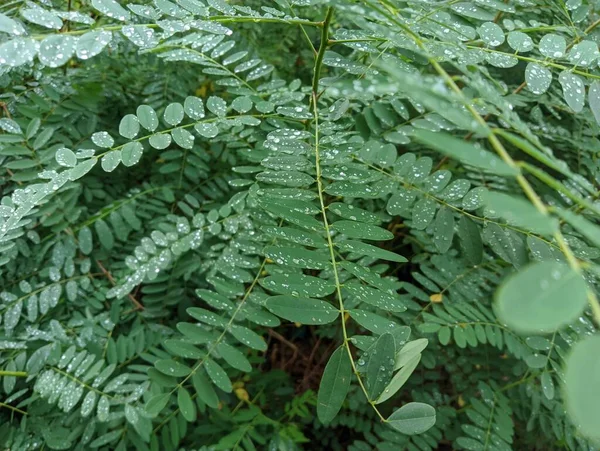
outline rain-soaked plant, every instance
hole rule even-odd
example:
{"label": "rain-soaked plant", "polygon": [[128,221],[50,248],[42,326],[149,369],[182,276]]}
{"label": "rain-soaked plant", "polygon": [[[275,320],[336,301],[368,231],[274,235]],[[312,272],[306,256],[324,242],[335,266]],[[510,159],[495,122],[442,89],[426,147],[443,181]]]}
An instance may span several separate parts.
{"label": "rain-soaked plant", "polygon": [[589,0],[548,1],[250,0],[4,0],[0,8],[0,450],[68,449],[139,450],[256,450],[336,449],[343,450],[600,450],[600,302],[599,152],[600,92],[600,3]]}

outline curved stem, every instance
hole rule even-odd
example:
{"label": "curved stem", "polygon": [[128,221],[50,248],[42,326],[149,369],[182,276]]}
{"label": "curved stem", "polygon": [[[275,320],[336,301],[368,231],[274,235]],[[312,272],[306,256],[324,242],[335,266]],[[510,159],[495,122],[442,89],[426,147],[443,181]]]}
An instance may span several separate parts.
{"label": "curved stem", "polygon": [[344,305],[340,279],[338,271],[334,245],[331,237],[331,233],[326,213],[327,207],[325,203],[320,160],[319,130],[318,97],[319,80],[323,57],[328,41],[328,29],[333,13],[333,8],[329,7],[324,24],[319,51],[315,63],[312,94],[312,105],[314,121],[315,159],[316,179],[322,219],[330,255],[330,259],[336,287],[336,293],[340,314],[343,339],[343,345],[348,355],[352,370],[356,377],[359,385],[367,400],[372,407],[379,418],[383,423],[387,421],[374,404],[374,401],[370,399],[362,377],[358,371],[352,353],[345,318],[346,311]]}

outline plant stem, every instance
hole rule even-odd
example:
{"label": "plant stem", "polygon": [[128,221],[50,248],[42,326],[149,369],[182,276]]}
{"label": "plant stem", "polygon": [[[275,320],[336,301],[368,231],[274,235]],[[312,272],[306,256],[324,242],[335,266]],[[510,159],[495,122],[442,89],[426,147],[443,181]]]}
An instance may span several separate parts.
{"label": "plant stem", "polygon": [[369,403],[382,422],[387,421],[375,406],[373,401],[369,398],[368,393],[361,376],[357,369],[352,353],[344,316],[346,312],[344,305],[341,289],[341,284],[337,267],[334,245],[332,240],[326,212],[327,208],[325,204],[320,157],[319,132],[318,95],[318,87],[323,57],[328,41],[328,29],[333,13],[333,9],[329,7],[324,23],[319,50],[315,63],[313,82],[312,103],[315,132],[314,136],[315,144],[315,157],[316,179],[318,191],[318,195],[321,211],[322,219],[329,250],[333,274],[336,287],[336,292],[340,314],[343,339],[343,344],[351,364],[352,370],[356,377],[359,385]]}
{"label": "plant stem", "polygon": [[16,377],[27,377],[28,375],[28,373],[27,372],[17,371],[8,371],[0,370],[0,377],[11,377],[9,376]]}
{"label": "plant stem", "polygon": [[20,409],[4,403],[2,402],[0,402],[0,408],[2,407],[7,408],[15,412],[17,412],[23,415],[27,415],[27,412],[24,411]]}
{"label": "plant stem", "polygon": [[323,25],[321,35],[321,40],[319,50],[316,57],[314,70],[313,77],[312,89],[313,93],[313,97],[316,97],[318,93],[319,80],[325,51],[326,51],[328,42],[329,30],[330,23],[333,16],[333,8],[329,6]]}

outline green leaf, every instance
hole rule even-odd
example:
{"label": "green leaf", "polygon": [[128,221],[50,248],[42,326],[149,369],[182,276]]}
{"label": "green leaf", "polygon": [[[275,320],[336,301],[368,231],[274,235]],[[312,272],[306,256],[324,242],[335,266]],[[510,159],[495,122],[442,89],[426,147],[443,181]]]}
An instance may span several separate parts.
{"label": "green leaf", "polygon": [[121,152],[122,151],[118,150],[108,152],[102,159],[101,162],[102,169],[107,172],[111,172],[115,170],[121,162]]}
{"label": "green leaf", "polygon": [[502,217],[511,225],[524,228],[539,234],[550,235],[554,233],[558,230],[558,220],[542,213],[526,200],[501,193],[488,191],[486,194],[486,199],[487,214],[492,217]]}
{"label": "green leaf", "polygon": [[315,179],[311,176],[300,171],[295,171],[290,170],[286,171],[265,171],[256,175],[256,180],[261,182],[295,188],[308,187],[314,183]]}
{"label": "green leaf", "polygon": [[230,345],[221,341],[216,348],[221,357],[232,367],[244,372],[250,372],[252,368],[251,364],[242,352]]}
{"label": "green leaf", "polygon": [[540,378],[540,384],[545,397],[549,400],[554,399],[555,393],[554,383],[551,374],[548,372],[544,372]]}
{"label": "green leaf", "polygon": [[591,110],[597,123],[600,124],[600,81],[595,80],[590,86],[589,89],[588,99]]}
{"label": "green leaf", "polygon": [[387,292],[364,285],[353,283],[349,283],[344,286],[345,290],[361,302],[367,303],[383,310],[394,312],[404,312],[407,308],[404,302],[398,297]]}
{"label": "green leaf", "polygon": [[205,117],[204,107],[202,99],[192,96],[187,96],[184,102],[184,111],[191,119],[195,120],[199,120]]}
{"label": "green leaf", "polygon": [[600,55],[596,42],[588,40],[582,40],[571,47],[567,57],[573,66],[586,67],[591,65]]}
{"label": "green leaf", "polygon": [[248,97],[238,97],[233,100],[232,104],[232,108],[238,112],[241,113],[245,113],[251,110],[253,105],[252,100]]}
{"label": "green leaf", "polygon": [[495,132],[506,139],[512,144],[537,160],[542,163],[568,177],[572,177],[573,175],[570,171],[567,165],[553,157],[552,155],[540,150],[528,141],[516,135],[503,130],[499,130]]}
{"label": "green leaf", "polygon": [[343,404],[348,392],[352,375],[352,367],[345,346],[342,345],[332,354],[325,368],[319,387],[317,401],[317,415],[320,421],[324,424],[331,422],[336,416]]}
{"label": "green leaf", "polygon": [[396,370],[406,365],[422,352],[426,348],[428,344],[428,339],[424,338],[420,338],[409,342],[404,345],[397,355],[395,363],[394,370]]}
{"label": "green leaf", "polygon": [[305,246],[317,248],[323,248],[327,247],[327,243],[323,237],[315,233],[291,227],[282,227],[266,226],[261,229],[271,237],[281,239]]}
{"label": "green leaf", "polygon": [[184,109],[182,105],[178,103],[170,103],[166,108],[163,116],[166,123],[172,126],[176,126],[183,120],[184,116]]}
{"label": "green leaf", "polygon": [[153,148],[161,150],[167,148],[170,144],[172,139],[170,134],[166,133],[159,133],[152,135],[149,139],[149,143]]}
{"label": "green leaf", "polygon": [[92,233],[89,227],[85,226],[79,231],[78,236],[78,242],[80,250],[83,254],[88,255],[92,252],[93,248],[93,238]]}
{"label": "green leaf", "polygon": [[86,60],[95,56],[102,52],[103,49],[109,44],[112,39],[112,32],[103,30],[101,31],[92,31],[84,34],[77,40],[76,49],[76,54],[79,59]]}
{"label": "green leaf", "polygon": [[147,414],[152,417],[156,417],[166,406],[170,398],[170,393],[164,394],[159,394],[152,397],[146,404],[144,408]]}
{"label": "green leaf", "polygon": [[139,415],[136,408],[130,405],[131,404],[126,404],[124,408],[125,416],[127,421],[131,424],[135,426],[139,421]]}
{"label": "green leaf", "polygon": [[412,213],[412,224],[415,229],[420,230],[424,230],[431,222],[433,220],[438,207],[438,203],[429,198],[422,198],[415,203]]}
{"label": "green leaf", "polygon": [[119,3],[115,0],[92,0],[91,3],[92,7],[93,7],[103,14],[109,17],[122,21],[129,21],[131,17],[129,12],[119,5]]}
{"label": "green leaf", "polygon": [[140,125],[150,132],[154,132],[157,128],[159,124],[158,117],[156,113],[152,107],[147,105],[139,105],[136,111],[136,114]]}
{"label": "green leaf", "polygon": [[102,435],[98,437],[88,445],[92,448],[98,448],[102,446],[108,445],[116,440],[121,436],[122,432],[119,430],[115,430]]}
{"label": "green leaf", "polygon": [[328,210],[345,219],[367,223],[379,224],[381,220],[379,216],[367,210],[362,209],[349,204],[334,202],[328,205]]}
{"label": "green leaf", "polygon": [[374,240],[389,240],[394,238],[394,234],[385,229],[369,224],[345,220],[340,220],[332,224],[332,229],[351,238]]}
{"label": "green leaf", "polygon": [[327,302],[316,299],[298,297],[292,296],[282,295],[272,297],[267,300],[266,306],[272,313],[289,321],[296,322],[308,325],[320,325],[333,322],[339,316],[339,311]]}
{"label": "green leaf", "polygon": [[595,440],[600,440],[600,404],[598,400],[600,396],[600,369],[597,358],[600,352],[600,335],[593,335],[585,338],[574,345],[565,362],[566,368],[564,378],[565,382],[564,389],[564,395],[566,399],[567,410],[573,422],[583,435]]}
{"label": "green leaf", "polygon": [[191,307],[186,310],[188,314],[199,321],[212,326],[224,327],[227,325],[227,321],[222,317],[220,315],[208,310],[202,308],[196,307]]}
{"label": "green leaf", "polygon": [[199,123],[194,126],[195,131],[200,135],[206,138],[213,138],[218,135],[219,131],[218,127],[212,123]]}
{"label": "green leaf", "polygon": [[487,46],[494,47],[501,45],[505,41],[505,37],[504,32],[500,26],[493,22],[484,22],[477,30],[482,40]]}
{"label": "green leaf", "polygon": [[233,325],[229,330],[232,336],[233,336],[241,343],[252,348],[259,351],[266,351],[267,345],[264,339],[259,335],[253,331],[243,326]]}
{"label": "green leaf", "polygon": [[4,14],[0,13],[0,32],[3,32],[14,35],[22,35],[26,33],[25,29],[16,21],[10,18]]}
{"label": "green leaf", "polygon": [[126,114],[122,119],[119,125],[119,131],[120,135],[126,138],[131,139],[135,138],[139,132],[140,128],[140,124],[137,116],[133,114]]}
{"label": "green leaf", "polygon": [[196,419],[196,408],[194,403],[188,391],[184,387],[179,387],[177,395],[177,400],[180,411],[184,418],[189,422],[194,422]]}
{"label": "green leaf", "polygon": [[216,386],[222,390],[227,393],[231,393],[233,388],[230,380],[227,374],[220,365],[211,359],[207,358],[204,363],[204,367],[209,377]]}
{"label": "green leaf", "polygon": [[208,406],[212,408],[217,408],[219,404],[219,400],[217,395],[212,385],[201,372],[202,371],[198,370],[192,376],[192,382],[197,394],[198,398],[202,401]]}
{"label": "green leaf", "polygon": [[185,341],[172,339],[164,340],[164,347],[174,356],[194,359],[198,359],[204,356],[203,352],[192,344]]}
{"label": "green leaf", "polygon": [[452,239],[453,241],[455,223],[454,222],[454,216],[452,212],[449,208],[443,207],[439,209],[434,222],[434,233],[433,240],[436,247],[440,253],[444,253],[448,251],[452,245]]}
{"label": "green leaf", "polygon": [[129,167],[134,165],[138,163],[142,156],[143,152],[143,145],[139,142],[129,142],[124,145],[121,151],[121,158],[123,165]]}
{"label": "green leaf", "polygon": [[394,367],[395,345],[395,341],[393,335],[389,333],[383,333],[377,340],[365,353],[362,358],[367,359],[366,368],[366,387],[369,400],[375,401],[381,394],[390,381]]}
{"label": "green leaf", "polygon": [[361,280],[370,285],[383,291],[394,292],[398,289],[397,283],[391,278],[383,278],[373,271],[364,266],[359,265],[348,261],[338,262],[338,266],[349,272]]}
{"label": "green leaf", "polygon": [[412,211],[412,205],[416,198],[416,192],[402,187],[399,187],[396,193],[392,195],[388,201],[386,209],[389,214],[394,216],[401,215],[409,218]]}
{"label": "green leaf", "polygon": [[533,263],[506,279],[495,294],[495,311],[500,319],[517,332],[526,333],[552,332],[563,326],[575,321],[582,313],[587,303],[587,285],[582,276],[565,264],[554,261],[546,261]]}
{"label": "green leaf", "polygon": [[113,248],[114,244],[114,237],[111,230],[108,226],[104,220],[100,219],[93,223],[100,242],[103,247],[109,250]]}
{"label": "green leaf", "polygon": [[[38,150],[45,146],[49,141],[53,135],[54,133],[54,129],[52,128],[46,128],[37,136],[33,144],[34,149]],[[20,131],[19,129],[19,133],[21,133]]]}
{"label": "green leaf", "polygon": [[0,61],[11,67],[16,67],[31,62],[34,58],[38,51],[38,43],[34,39],[28,38],[15,38],[0,44]]}
{"label": "green leaf", "polygon": [[25,137],[29,140],[38,132],[41,125],[41,119],[38,117],[32,119],[29,123],[27,127]]}
{"label": "green leaf", "polygon": [[458,2],[451,5],[452,10],[458,14],[462,16],[476,19],[481,20],[494,20],[494,14],[485,9],[478,6],[472,3],[468,2]]}
{"label": "green leaf", "polygon": [[166,359],[164,360],[159,360],[155,362],[155,368],[162,373],[169,376],[178,377],[185,377],[189,375],[193,370],[189,367],[179,362],[171,359]]}
{"label": "green leaf", "polygon": [[559,74],[559,79],[563,92],[563,96],[567,104],[573,111],[577,113],[582,111],[585,104],[585,86],[580,76],[570,73],[572,72],[564,71]]}
{"label": "green leaf", "polygon": [[177,328],[191,343],[196,344],[205,344],[209,342],[214,338],[211,333],[196,324],[185,323],[177,323]]}
{"label": "green leaf", "polygon": [[396,262],[407,262],[408,260],[404,257],[400,255],[377,247],[363,242],[351,240],[343,240],[345,241],[336,242],[335,244],[340,250],[348,252],[356,253],[360,255],[365,255],[376,258]]}
{"label": "green leaf", "polygon": [[97,395],[95,391],[89,391],[86,395],[82,402],[80,413],[81,413],[81,416],[85,418],[91,414],[95,406]]}
{"label": "green leaf", "polygon": [[565,38],[559,35],[555,34],[546,34],[540,39],[539,46],[540,53],[545,56],[552,59],[560,58],[565,55],[566,49],[566,43]]}
{"label": "green leaf", "polygon": [[59,67],[65,64],[75,52],[75,48],[77,41],[76,37],[61,35],[51,35],[43,40],[40,45],[38,53],[38,57],[41,63],[51,68]]}
{"label": "green leaf", "polygon": [[415,435],[425,432],[435,424],[436,420],[436,416],[435,409],[431,406],[427,404],[416,402],[412,402],[403,406],[399,409],[393,412],[388,418],[386,422],[393,428],[406,435]]}
{"label": "green leaf", "polygon": [[[101,396],[98,402],[96,412],[97,417],[100,422],[104,422],[108,420],[109,413],[110,407],[110,402],[107,396]],[[151,413],[160,406],[150,403],[154,398],[151,398],[148,404],[151,409]],[[164,406],[163,404],[160,408],[161,411]],[[167,396],[167,402],[168,400],[168,394]]]}
{"label": "green leaf", "polygon": [[525,80],[527,84],[527,88],[533,93],[539,95],[547,91],[551,84],[552,80],[552,73],[544,67],[535,63],[528,63],[525,72]]}
{"label": "green leaf", "polygon": [[114,140],[108,132],[102,131],[94,133],[91,137],[93,143],[99,147],[104,148],[111,148],[114,144]]}
{"label": "green leaf", "polygon": [[192,149],[194,144],[195,137],[190,132],[183,128],[176,128],[170,132],[174,142],[181,147],[185,149]]}
{"label": "green leaf", "polygon": [[473,145],[466,141],[458,139],[446,134],[439,132],[433,132],[425,130],[418,130],[413,133],[414,138],[431,148],[441,153],[471,166],[479,168],[495,174],[506,176],[514,176],[518,175],[518,169],[511,167],[491,152]]}
{"label": "green leaf", "polygon": [[600,227],[584,218],[582,215],[575,214],[568,210],[556,207],[554,210],[559,217],[568,223],[596,246],[600,248]]}
{"label": "green leaf", "polygon": [[268,246],[265,250],[265,255],[270,259],[280,265],[286,265],[299,268],[314,269],[324,269],[331,266],[328,255],[326,253],[303,249],[303,248]]}
{"label": "green leaf", "polygon": [[353,309],[348,311],[351,317],[359,324],[366,329],[378,335],[386,333],[390,333],[395,336],[400,343],[400,338],[410,333],[410,328],[405,326],[401,326],[397,323],[374,313],[363,310]]}
{"label": "green leaf", "polygon": [[480,264],[483,258],[483,245],[479,229],[473,221],[465,216],[461,216],[458,226],[457,231],[461,248],[464,253],[465,257],[470,264],[475,265]]}
{"label": "green leaf", "polygon": [[265,203],[267,202],[261,204],[266,210],[287,221],[293,224],[306,229],[316,231],[323,231],[323,224],[314,218],[306,214],[300,213],[273,203]]}
{"label": "green leaf", "polygon": [[420,354],[416,354],[412,359],[407,361],[393,377],[375,403],[378,404],[384,402],[396,394],[406,382],[412,374],[420,362],[421,356]]}
{"label": "green leaf", "polygon": [[507,41],[510,47],[517,52],[529,52],[534,48],[534,44],[532,39],[525,33],[518,31],[510,31],[507,36]]}
{"label": "green leaf", "polygon": [[21,10],[21,15],[28,21],[37,25],[47,28],[57,30],[62,27],[62,20],[57,16],[53,13],[42,8],[25,8]]}
{"label": "green leaf", "polygon": [[56,151],[55,158],[58,164],[65,167],[75,167],[77,164],[77,159],[74,153],[69,149],[65,148],[61,148]]}
{"label": "green leaf", "polygon": [[330,281],[316,277],[302,274],[275,274],[260,281],[262,286],[271,291],[282,294],[288,294],[296,296],[321,298],[327,296],[335,291],[335,284]]}
{"label": "green leaf", "polygon": [[208,98],[206,105],[207,109],[214,114],[219,117],[224,117],[226,114],[227,106],[225,101],[219,97],[213,96]]}

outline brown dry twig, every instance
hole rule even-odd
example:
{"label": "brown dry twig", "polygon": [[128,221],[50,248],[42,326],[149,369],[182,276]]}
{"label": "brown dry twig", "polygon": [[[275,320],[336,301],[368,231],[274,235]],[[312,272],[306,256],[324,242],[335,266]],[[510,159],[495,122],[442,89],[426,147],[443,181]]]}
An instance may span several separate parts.
{"label": "brown dry twig", "polygon": [[286,366],[293,362],[297,359],[299,352],[298,347],[293,343],[288,340],[280,334],[276,332],[272,329],[268,329],[268,334],[293,350],[293,356],[286,362],[282,364],[282,369],[285,370]]}
{"label": "brown dry twig", "polygon": [[[117,284],[116,283],[112,275],[102,264],[99,260],[96,260],[96,263],[101,270],[102,272],[108,279],[113,286]],[[131,294],[128,295],[128,296],[130,300],[131,300],[135,307],[135,310],[143,310],[144,308],[142,304]]]}

